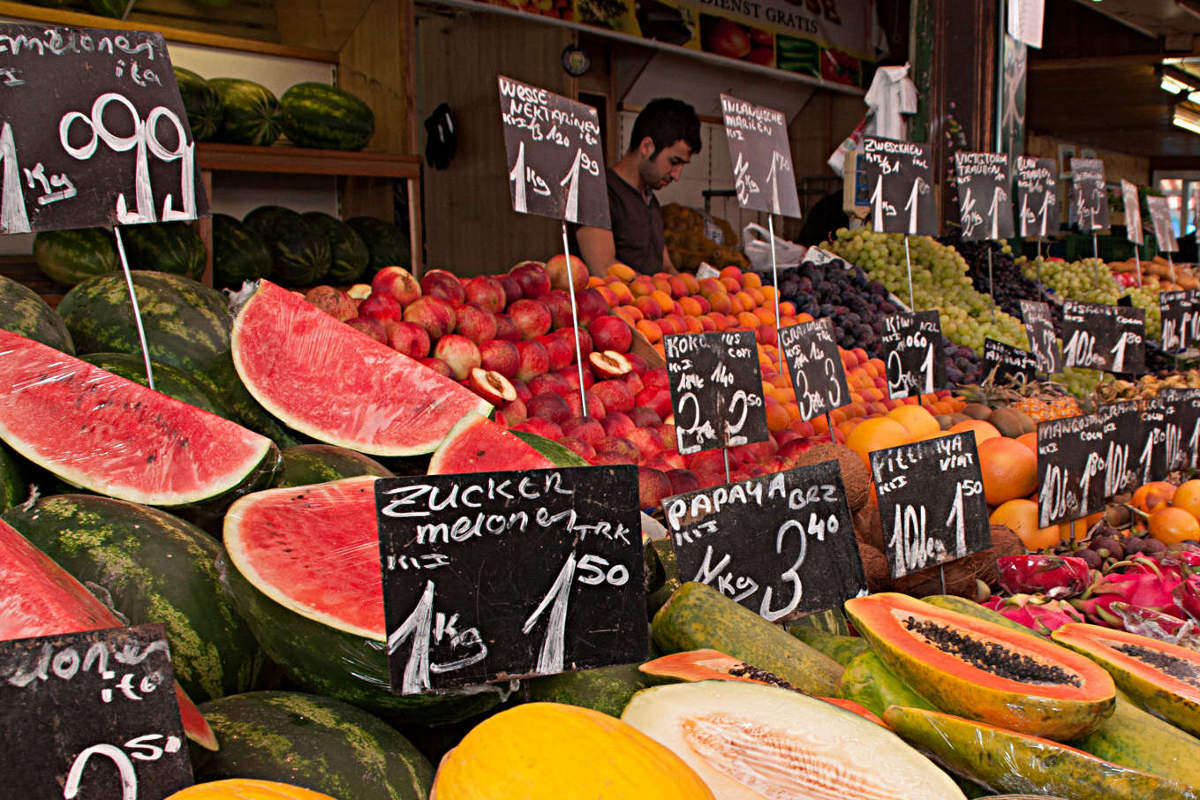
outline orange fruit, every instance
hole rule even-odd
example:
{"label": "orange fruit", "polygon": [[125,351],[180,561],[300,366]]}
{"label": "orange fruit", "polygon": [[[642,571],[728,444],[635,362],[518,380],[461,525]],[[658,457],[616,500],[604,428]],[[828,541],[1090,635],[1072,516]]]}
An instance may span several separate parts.
{"label": "orange fruit", "polygon": [[992,512],[989,519],[991,523],[1004,525],[1014,531],[1028,550],[1033,551],[1047,549],[1055,546],[1060,540],[1060,526],[1054,525],[1043,528],[1038,527],[1038,511],[1037,502],[1024,498],[1016,498],[1003,503]]}
{"label": "orange fruit", "polygon": [[1036,456],[1037,450],[1037,433],[1034,432],[1019,435],[1015,440],[1021,443],[1030,449]]}
{"label": "orange fruit", "polygon": [[620,262],[616,262],[609,266],[606,274],[610,277],[626,282],[632,281],[638,274],[630,267]]}
{"label": "orange fruit", "polygon": [[846,444],[860,456],[869,472],[870,463],[869,452],[899,446],[909,443],[912,437],[908,430],[897,421],[884,417],[876,417],[865,420],[854,428],[847,438]]}
{"label": "orange fruit", "polygon": [[970,419],[959,422],[948,429],[948,433],[957,433],[969,431],[974,431],[977,446],[985,440],[1001,436],[999,430],[994,426],[983,420]]}
{"label": "orange fruit", "polygon": [[1146,513],[1153,513],[1161,508],[1171,504],[1177,489],[1174,485],[1164,481],[1155,481],[1143,485],[1134,492],[1130,503],[1136,508]]}
{"label": "orange fruit", "polygon": [[1171,505],[1176,508],[1181,508],[1187,511],[1200,520],[1200,479],[1192,479],[1180,485],[1174,494]]}
{"label": "orange fruit", "polygon": [[1149,522],[1150,535],[1167,544],[1171,544],[1188,540],[1200,539],[1200,521],[1189,512],[1183,509],[1168,506],[1159,509],[1150,515]]}
{"label": "orange fruit", "polygon": [[996,506],[1011,500],[1029,495],[1037,487],[1037,457],[1024,444],[998,435],[978,443],[978,452],[986,499],[989,505]]}
{"label": "orange fruit", "polygon": [[932,433],[941,433],[940,425],[931,413],[919,405],[901,405],[892,409],[886,416],[898,422],[914,436],[919,436]]}

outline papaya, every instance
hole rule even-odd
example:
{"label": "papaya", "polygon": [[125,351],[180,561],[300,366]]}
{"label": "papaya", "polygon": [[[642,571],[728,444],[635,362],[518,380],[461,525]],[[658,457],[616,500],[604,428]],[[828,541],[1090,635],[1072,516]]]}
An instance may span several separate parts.
{"label": "papaya", "polygon": [[1193,735],[1200,736],[1200,653],[1190,649],[1131,633],[1084,623],[1068,623],[1052,632],[1053,640],[1091,658],[1109,672],[1116,683],[1134,703]]}
{"label": "papaya", "polygon": [[1089,734],[1111,713],[1116,699],[1113,679],[1093,661],[1043,639],[893,592],[846,600],[845,608],[855,626],[883,662],[914,691],[942,710],[1026,734],[1065,741]]}
{"label": "papaya", "polygon": [[830,633],[811,627],[795,625],[788,629],[791,634],[805,643],[846,666],[856,657],[868,649],[868,645],[863,638],[855,636],[846,636]]}
{"label": "papaya", "polygon": [[868,650],[849,662],[840,680],[839,696],[861,705],[877,715],[881,715],[890,705],[899,705],[930,709],[935,707],[911,689],[887,667],[873,651]]}
{"label": "papaya", "polygon": [[952,772],[994,791],[1019,792],[1060,797],[1065,800],[1195,800],[1196,795],[1191,787],[1149,772],[1124,767],[1063,744],[936,711],[893,706],[885,711],[884,720],[894,732]]}
{"label": "papaya", "polygon": [[1190,786],[1200,787],[1200,741],[1166,722],[1139,708],[1118,689],[1117,700],[1113,714],[1096,729],[1085,737],[1072,741],[1071,745],[1099,757],[1126,767],[1148,771]]}

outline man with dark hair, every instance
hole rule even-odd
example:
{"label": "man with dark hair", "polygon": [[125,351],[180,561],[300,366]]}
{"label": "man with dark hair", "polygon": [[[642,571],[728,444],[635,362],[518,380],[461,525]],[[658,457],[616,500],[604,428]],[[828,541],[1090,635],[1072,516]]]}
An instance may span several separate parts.
{"label": "man with dark hair", "polygon": [[683,167],[701,150],[700,123],[692,107],[678,99],[659,98],[650,102],[635,119],[628,152],[614,165],[607,170],[607,184],[612,230],[583,226],[576,231],[578,250],[593,275],[604,275],[611,264],[621,262],[644,274],[652,274],[662,271],[676,273],[666,248],[660,207],[653,191],[664,187],[678,178]]}

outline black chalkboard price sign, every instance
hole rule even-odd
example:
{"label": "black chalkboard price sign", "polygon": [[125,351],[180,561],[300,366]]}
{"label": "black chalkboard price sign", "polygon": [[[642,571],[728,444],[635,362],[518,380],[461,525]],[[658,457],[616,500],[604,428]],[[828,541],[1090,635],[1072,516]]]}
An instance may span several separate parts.
{"label": "black chalkboard price sign", "polygon": [[548,91],[501,75],[498,79],[502,121],[507,159],[510,194],[513,210],[600,228],[611,228],[598,114],[594,108]]}
{"label": "black chalkboard price sign", "polygon": [[1182,444],[1181,428],[1172,420],[1168,419],[1168,402],[1157,397],[1140,402],[1140,429],[1139,436],[1140,448],[1136,451],[1136,460],[1134,465],[1141,483],[1164,480],[1170,470],[1170,465],[1178,459]]}
{"label": "black chalkboard price sign", "polygon": [[0,233],[11,234],[45,230],[187,220],[208,214],[208,204],[199,177],[192,137],[162,34],[129,30],[108,30],[32,25],[0,24],[0,42],[7,42],[0,68],[0,82],[6,101],[0,109]]}
{"label": "black chalkboard price sign", "polygon": [[865,135],[856,159],[855,190],[855,205],[870,207],[870,218],[875,231],[916,235],[938,235],[938,225],[936,199],[933,193],[934,180],[929,146]]}
{"label": "black chalkboard price sign", "polygon": [[754,336],[750,331],[695,334],[673,334],[663,338],[674,418],[678,452],[684,455],[714,448],[729,447],[766,440],[769,434],[761,390],[761,375]]}
{"label": "black chalkboard price sign", "polygon": [[0,772],[5,797],[27,800],[62,800],[66,798],[111,798],[115,800],[161,800],[193,783],[187,745],[176,699],[169,650],[162,625],[156,624],[0,642],[0,725],[6,733]]}
{"label": "black chalkboard price sign", "polygon": [[1140,374],[1145,372],[1145,309],[1122,306],[1111,306],[1114,332],[1111,346],[1106,351],[1111,357],[1107,370],[1115,373]]}
{"label": "black chalkboard price sign", "polygon": [[375,486],[383,575],[387,645],[393,693],[414,694],[476,683],[547,674],[639,660],[648,652],[637,478],[634,466],[613,466],[380,479]]}
{"label": "black chalkboard price sign", "polygon": [[963,238],[969,240],[1012,238],[1014,229],[1010,196],[1011,188],[1007,155],[994,153],[957,151],[955,155],[955,176]]}
{"label": "black chalkboard price sign", "polygon": [[946,378],[939,315],[935,309],[911,314],[888,315],[883,318],[883,333],[880,340],[885,364],[889,398],[899,399],[935,391],[945,386]]}
{"label": "black chalkboard price sign", "polygon": [[1179,248],[1171,219],[1171,213],[1167,198],[1162,196],[1147,196],[1147,203],[1157,244],[1159,250],[1166,252],[1177,252]]}
{"label": "black chalkboard price sign", "polygon": [[662,506],[683,579],[708,584],[772,622],[839,606],[844,600],[867,593],[867,587],[837,461],[830,461],[666,498]]}
{"label": "black chalkboard price sign", "polygon": [[801,216],[785,115],[777,110],[753,104],[722,93],[720,97],[724,125],[739,205],[744,208],[797,218]]}
{"label": "black chalkboard price sign", "polygon": [[1063,306],[1063,329],[1065,366],[1082,367],[1120,373],[1140,373],[1145,371],[1145,313],[1143,309],[1095,304],[1066,300]]}
{"label": "black chalkboard price sign", "polygon": [[1144,238],[1139,194],[1137,186],[1128,180],[1121,179],[1121,190],[1123,199],[1126,234],[1128,241],[1140,246],[1144,244]]}
{"label": "black chalkboard price sign", "polygon": [[1016,208],[1018,221],[1017,232],[1022,237],[1038,237],[1043,238],[1056,232],[1060,224],[1060,210],[1057,197],[1057,169],[1054,160],[1017,156],[1015,164],[1015,176],[1017,189]]}
{"label": "black chalkboard price sign", "polygon": [[994,380],[998,383],[1014,380],[1023,383],[1034,378],[1037,371],[1037,359],[1032,353],[989,338],[984,341],[984,375],[994,374]]}
{"label": "black chalkboard price sign", "polygon": [[968,432],[943,436],[930,440],[872,452],[870,456],[891,575],[894,579],[931,566],[962,558],[991,546],[990,526],[974,435]]}
{"label": "black chalkboard price sign", "polygon": [[792,383],[802,420],[806,421],[847,404],[850,396],[843,363],[833,333],[831,319],[823,318],[818,320],[785,327],[779,330],[779,342],[788,365]]}
{"label": "black chalkboard price sign", "polygon": [[1102,418],[1098,415],[1087,415],[1040,422],[1037,431],[1038,442],[1039,526],[1044,527],[1064,521],[1078,519],[1101,510],[1104,503],[1104,477],[1107,470],[1107,446],[1104,439]]}
{"label": "black chalkboard price sign", "polygon": [[1105,454],[1104,497],[1110,497],[1138,485],[1138,472],[1134,465],[1142,446],[1140,412],[1135,402],[1120,402],[1101,406],[1097,411],[1106,448]]}
{"label": "black chalkboard price sign", "polygon": [[1169,403],[1170,417],[1180,434],[1180,451],[1177,464],[1173,468],[1196,469],[1200,464],[1200,389],[1163,389],[1159,396]]}
{"label": "black chalkboard price sign", "polygon": [[1099,159],[1071,158],[1070,163],[1072,174],[1068,220],[1069,224],[1086,233],[1109,227],[1110,223],[1105,177],[1104,162]]}
{"label": "black chalkboard price sign", "polygon": [[1021,300],[1020,304],[1022,316],[1031,350],[1034,355],[1038,371],[1048,375],[1061,372],[1063,368],[1063,356],[1058,344],[1052,316],[1047,303],[1035,301]]}
{"label": "black chalkboard price sign", "polygon": [[1184,432],[1186,422],[1184,408],[1185,403],[1173,395],[1160,393],[1156,399],[1158,406],[1162,408],[1164,415],[1165,453],[1164,462],[1164,475],[1176,470],[1182,469],[1187,465],[1188,457],[1184,439]]}
{"label": "black chalkboard price sign", "polygon": [[1195,303],[1197,299],[1195,290],[1161,291],[1159,299],[1162,339],[1162,347],[1167,352],[1182,352],[1198,339],[1194,335],[1200,327],[1200,311]]}

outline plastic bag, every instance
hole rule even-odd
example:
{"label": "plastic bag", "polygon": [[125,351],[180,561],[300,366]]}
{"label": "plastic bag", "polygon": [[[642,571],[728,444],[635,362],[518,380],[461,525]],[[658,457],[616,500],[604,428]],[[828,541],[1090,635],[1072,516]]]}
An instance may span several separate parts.
{"label": "plastic bag", "polygon": [[[772,267],[771,252],[771,240],[769,230],[756,223],[750,223],[743,229],[743,250],[755,271],[770,271]],[[799,266],[808,248],[775,236],[775,263],[778,268]]]}

